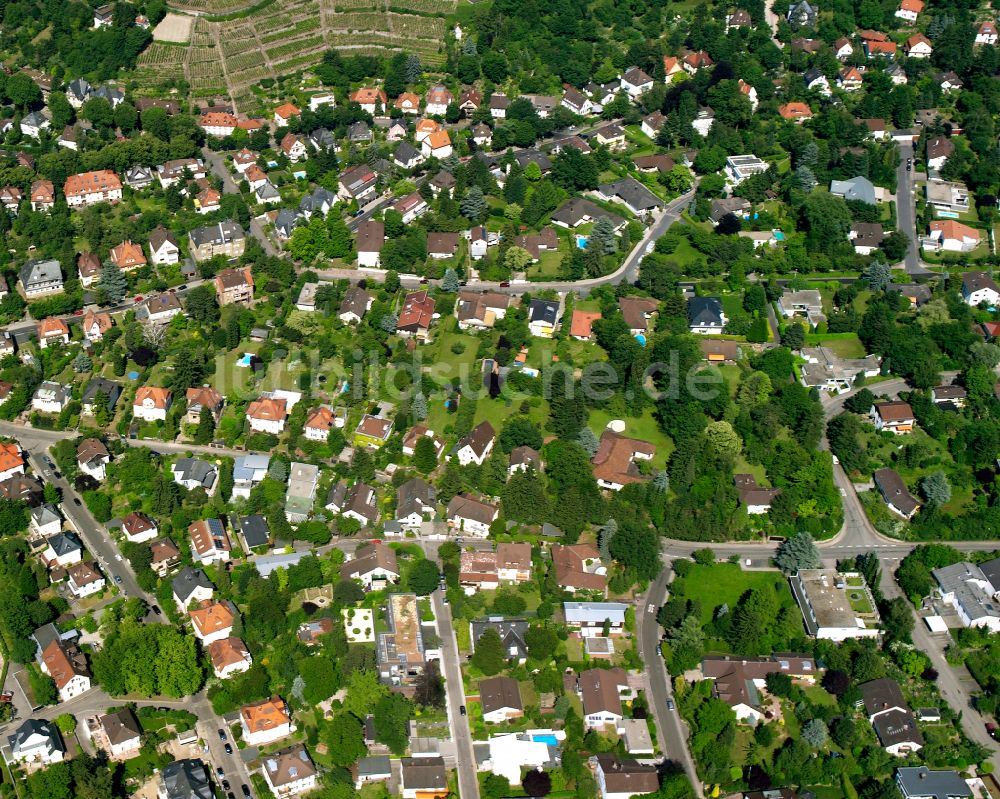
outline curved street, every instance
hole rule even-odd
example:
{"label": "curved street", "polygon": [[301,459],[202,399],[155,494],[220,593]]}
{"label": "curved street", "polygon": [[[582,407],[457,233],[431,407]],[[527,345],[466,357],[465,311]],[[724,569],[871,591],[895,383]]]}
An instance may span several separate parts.
{"label": "curved street", "polygon": [[[665,567],[650,587],[637,615],[641,656],[647,668],[650,688],[650,706],[653,710],[663,749],[669,759],[683,767],[697,789],[701,788],[687,744],[687,728],[677,709],[668,709],[668,701],[672,701],[672,691],[659,646],[661,631],[655,615],[668,596],[668,583],[671,576],[670,561],[675,558],[690,558],[696,550],[710,547],[720,561],[735,556],[753,568],[768,568],[777,552],[777,545],[771,542],[697,542],[665,539],[662,551]],[[887,537],[878,532],[869,521],[853,484],[839,464],[833,464],[833,477],[842,497],[844,518],[841,530],[833,538],[817,542],[821,557],[828,564],[869,552],[877,552],[882,572],[881,590],[886,598],[903,597],[893,575],[899,563],[917,544]],[[931,634],[920,615],[914,611],[913,644],[929,656],[938,675],[937,683],[943,699],[959,715],[967,738],[993,751],[991,762],[1000,769],[1000,749],[985,728],[987,719],[974,708],[973,695],[980,690],[964,667],[954,667],[947,662],[943,651],[952,641],[949,634]],[[862,389],[858,388],[823,400],[824,414],[827,421],[843,411],[845,401]],[[895,378],[866,386],[876,394],[894,397],[909,387],[904,380]],[[963,552],[993,551],[1000,547],[996,540],[947,542]],[[944,372],[941,376],[943,382],[953,381],[958,372]],[[827,448],[825,436],[820,446]]]}

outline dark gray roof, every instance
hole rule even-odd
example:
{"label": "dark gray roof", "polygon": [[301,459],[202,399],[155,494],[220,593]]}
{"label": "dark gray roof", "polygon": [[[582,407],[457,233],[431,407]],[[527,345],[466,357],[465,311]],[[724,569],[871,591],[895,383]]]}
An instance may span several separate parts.
{"label": "dark gray roof", "polygon": [[722,308],[721,301],[716,297],[693,297],[688,300],[688,314],[689,324],[697,326],[711,324],[721,326],[722,318]]}
{"label": "dark gray roof", "polygon": [[190,759],[184,759],[170,763],[163,768],[160,775],[162,790],[161,796],[165,799],[213,799],[213,792],[204,763],[200,760]]}
{"label": "dark gray roof", "polygon": [[600,185],[599,190],[604,197],[610,199],[618,198],[634,210],[651,210],[662,206],[663,202],[649,189],[630,175],[620,180],[610,183]]}
{"label": "dark gray roof", "polygon": [[407,164],[415,158],[420,158],[420,152],[411,144],[407,141],[400,141],[394,152],[394,158],[398,163]]}
{"label": "dark gray roof", "polygon": [[182,480],[199,482],[204,488],[210,488],[216,480],[217,472],[215,465],[203,460],[194,458],[181,458],[174,464],[173,469]]}
{"label": "dark gray roof", "polygon": [[240,531],[247,545],[252,548],[267,545],[270,541],[270,534],[269,527],[265,518],[257,514],[248,516],[240,517],[239,522]]}
{"label": "dark gray roof", "polygon": [[528,322],[541,321],[554,325],[557,319],[559,306],[558,301],[536,299],[532,299],[529,305],[528,314]]}
{"label": "dark gray roof", "polygon": [[872,724],[883,747],[887,747],[902,744],[914,744],[919,746],[923,745],[922,735],[917,727],[915,717],[911,711],[892,710],[875,718]]}
{"label": "dark gray roof", "polygon": [[57,556],[61,557],[76,551],[82,551],[82,544],[73,533],[59,533],[47,539],[47,544],[52,547]]}
{"label": "dark gray roof", "polygon": [[435,506],[436,496],[436,489],[421,478],[412,478],[399,486],[397,490],[397,505],[396,514],[397,518],[404,517],[415,511],[421,513],[423,506]]}
{"label": "dark gray roof", "polygon": [[959,773],[953,770],[931,770],[924,766],[916,767],[901,767],[896,770],[897,783],[904,797],[932,797],[936,799],[954,799],[958,797],[969,797],[974,796],[972,790]]}
{"label": "dark gray roof", "polygon": [[846,200],[853,200],[872,205],[876,204],[875,188],[871,181],[861,175],[845,180],[832,180],[830,184],[830,192],[835,195],[841,196]]}
{"label": "dark gray roof", "polygon": [[290,236],[297,224],[298,218],[294,212],[286,208],[282,208],[278,213],[275,219],[274,224],[275,228],[284,234]]}
{"label": "dark gray roof", "polygon": [[216,224],[197,228],[188,233],[195,246],[201,246],[205,244],[221,245],[227,242],[243,240],[245,236],[244,230],[240,224],[231,220],[226,220]]}
{"label": "dark gray roof", "polygon": [[336,140],[332,132],[325,128],[318,128],[309,135],[309,139],[313,146],[318,149],[333,149],[336,145]]}
{"label": "dark gray roof", "polygon": [[895,708],[908,709],[908,705],[904,698],[899,684],[891,678],[882,678],[863,683],[860,688],[865,709],[868,716]]}
{"label": "dark gray roof", "polygon": [[447,775],[443,758],[439,757],[421,757],[417,758],[405,758],[401,759],[403,787],[407,790],[438,790],[447,789]]}
{"label": "dark gray roof", "polygon": [[29,739],[37,735],[48,738],[51,751],[64,751],[59,734],[55,726],[51,722],[41,719],[29,718],[8,738],[13,753],[17,753]]}
{"label": "dark gray roof", "polygon": [[82,403],[85,405],[92,403],[98,393],[103,393],[108,399],[108,407],[113,410],[122,393],[121,385],[102,377],[91,379],[87,385],[82,395]]}
{"label": "dark gray roof", "polygon": [[618,215],[605,210],[591,201],[580,197],[574,197],[566,201],[552,216],[552,221],[562,223],[571,227],[577,227],[587,216],[592,222],[604,216],[609,219],[616,229],[626,221]]}
{"label": "dark gray roof", "polygon": [[986,578],[991,584],[995,591],[1000,590],[1000,558],[996,558],[980,564],[980,568]]}
{"label": "dark gray roof", "polygon": [[[56,506],[50,503],[46,503],[31,510],[30,514],[37,524],[41,526],[56,521],[61,522],[62,518]],[[73,539],[79,547],[79,543],[73,535]]]}
{"label": "dark gray roof", "polygon": [[528,621],[521,619],[506,619],[502,617],[490,617],[485,619],[472,620],[470,627],[473,650],[480,637],[489,629],[494,629],[500,636],[506,653],[515,653],[518,658],[525,657],[527,653],[524,636],[529,627]]}
{"label": "dark gray roof", "polygon": [[366,141],[372,139],[371,129],[364,121],[360,121],[348,126],[347,133],[349,140],[354,141]]}
{"label": "dark gray roof", "polygon": [[53,281],[61,281],[62,275],[60,262],[54,259],[45,259],[43,260],[29,260],[22,266],[19,274],[23,285],[27,288],[33,284],[46,283]]}
{"label": "dark gray roof", "polygon": [[189,567],[185,567],[174,579],[171,584],[174,595],[185,604],[189,598],[197,588],[206,588],[214,591],[214,586],[209,580],[202,570]]}

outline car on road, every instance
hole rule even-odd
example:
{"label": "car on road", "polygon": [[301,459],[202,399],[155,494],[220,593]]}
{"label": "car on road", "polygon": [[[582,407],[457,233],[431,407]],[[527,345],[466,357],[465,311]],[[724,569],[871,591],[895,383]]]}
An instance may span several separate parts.
{"label": "car on road", "polygon": [[74,504],[78,505],[76,506],[81,506],[81,501],[79,497],[74,497],[73,500]]}
{"label": "car on road", "polygon": [[674,701],[672,699],[668,699],[666,703],[667,709],[671,711],[675,709]]}
{"label": "car on road", "polygon": [[154,604],[151,608],[154,614],[159,615],[162,613],[160,608],[158,605]]}
{"label": "car on road", "polygon": [[122,579],[120,575],[114,574],[116,575],[113,575],[115,583],[117,584],[121,584],[122,583]]}
{"label": "car on road", "polygon": [[224,769],[221,765],[216,767],[216,772],[219,777],[224,777],[225,773]]}
{"label": "car on road", "polygon": [[123,559],[122,555],[119,553],[115,555],[115,559],[119,562],[121,562]]}
{"label": "car on road", "polygon": [[235,799],[235,794],[231,791],[226,794],[226,799]]}
{"label": "car on road", "polygon": [[230,743],[226,743],[224,747],[225,752],[229,755],[233,754],[233,750],[231,745]]}
{"label": "car on road", "polygon": [[183,284],[178,287],[179,292],[180,291],[183,291],[187,289],[188,287],[188,285],[187,284]]}
{"label": "car on road", "polygon": [[139,303],[143,301],[144,297],[142,295],[139,295],[135,296],[134,301],[135,303]]}
{"label": "car on road", "polygon": [[224,729],[220,728],[217,730],[220,741],[226,742],[227,738],[226,732]]}
{"label": "car on road", "polygon": [[1000,728],[996,723],[992,722],[987,722],[985,725],[986,730],[991,737],[997,740],[1000,740]]}
{"label": "car on road", "polygon": [[241,784],[241,790],[243,795],[246,799],[250,799],[251,795],[250,788],[245,784]]}
{"label": "car on road", "polygon": [[460,706],[460,715],[465,716],[467,715],[467,710],[465,705],[461,705],[463,706]]}
{"label": "car on road", "polygon": [[78,310],[73,311],[73,316],[77,317],[83,315],[83,310],[81,309],[76,309]]}
{"label": "car on road", "polygon": [[223,790],[229,791],[231,787],[227,779],[222,779],[222,786]]}
{"label": "car on road", "polygon": [[48,457],[46,456],[44,460],[47,466],[51,469],[55,469],[55,465],[52,460]]}
{"label": "car on road", "polygon": [[503,281],[499,284],[501,288],[509,288],[510,286],[510,281]]}

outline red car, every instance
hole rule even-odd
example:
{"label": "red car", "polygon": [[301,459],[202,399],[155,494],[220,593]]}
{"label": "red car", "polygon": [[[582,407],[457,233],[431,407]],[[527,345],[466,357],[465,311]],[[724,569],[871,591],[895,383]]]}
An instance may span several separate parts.
{"label": "red car", "polygon": [[73,312],[73,315],[78,317],[83,315],[83,310],[79,309]]}
{"label": "red car", "polygon": [[144,298],[140,295],[141,296],[137,296],[134,298],[134,302],[137,303],[142,302]]}

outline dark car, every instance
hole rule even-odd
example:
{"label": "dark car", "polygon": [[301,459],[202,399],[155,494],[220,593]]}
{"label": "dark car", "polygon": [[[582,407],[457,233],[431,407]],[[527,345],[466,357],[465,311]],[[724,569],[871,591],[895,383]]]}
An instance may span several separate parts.
{"label": "dark car", "polygon": [[231,791],[226,794],[226,799],[235,799],[235,794]]}
{"label": "dark car", "polygon": [[229,791],[231,786],[230,785],[226,779],[222,779],[222,786],[223,790]]}
{"label": "dark car", "polygon": [[182,291],[187,289],[188,287],[188,285],[187,284],[183,284],[179,286],[178,289]]}
{"label": "dark car", "polygon": [[224,777],[225,773],[225,772],[222,766],[217,766],[216,768],[216,772],[219,777]]}
{"label": "dark car", "polygon": [[241,784],[241,790],[243,795],[246,799],[250,799],[251,795],[250,788],[245,784]]}
{"label": "dark car", "polygon": [[153,604],[155,605],[152,606],[152,611],[157,615],[161,615],[161,610],[158,605]]}
{"label": "dark car", "polygon": [[466,706],[462,705],[461,707],[460,705],[460,715],[465,716],[467,715],[467,711]]}
{"label": "dark car", "polygon": [[671,698],[666,701],[667,710],[674,710],[675,704],[674,706],[674,702]]}
{"label": "dark car", "polygon": [[225,752],[230,755],[233,754],[233,750],[231,744],[227,743],[226,743],[224,747]]}
{"label": "dark car", "polygon": [[122,580],[121,576],[116,574],[115,576],[114,574],[114,580],[116,584],[121,584]]}
{"label": "dark car", "polygon": [[226,741],[227,739],[226,732],[224,729],[220,728],[217,730],[220,741]]}
{"label": "dark car", "polygon": [[82,504],[80,499],[78,497],[74,497],[73,500],[76,505],[79,506]]}

